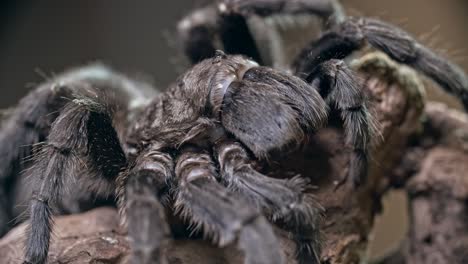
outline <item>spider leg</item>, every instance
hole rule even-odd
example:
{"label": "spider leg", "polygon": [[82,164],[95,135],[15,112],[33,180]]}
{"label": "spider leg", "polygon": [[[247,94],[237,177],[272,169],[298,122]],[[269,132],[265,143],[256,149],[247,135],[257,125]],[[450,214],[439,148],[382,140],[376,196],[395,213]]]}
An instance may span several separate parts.
{"label": "spider leg", "polygon": [[344,20],[345,16],[341,5],[335,0],[300,0],[296,1],[282,0],[262,1],[264,0],[246,0],[242,1],[234,0],[221,0],[216,6],[212,5],[196,10],[184,18],[178,25],[178,34],[183,44],[183,48],[186,55],[190,60],[194,64],[204,59],[213,57],[216,49],[221,49],[230,54],[242,54],[262,64],[262,58],[257,46],[256,41],[249,28],[248,21],[251,16],[268,16],[276,14],[312,14],[317,15],[323,19],[325,27],[328,28],[339,23]]}
{"label": "spider leg", "polygon": [[253,152],[257,158],[268,158],[271,153],[286,150],[291,150],[301,145],[310,133],[322,127],[327,120],[328,106],[318,92],[300,78],[266,67],[255,67],[246,71],[241,81],[232,82],[224,95],[220,118],[224,128],[231,133]]}
{"label": "spider leg", "polygon": [[185,150],[178,158],[175,170],[178,183],[176,198],[176,208],[185,217],[192,220],[196,227],[203,227],[204,233],[214,237],[221,247],[237,240],[239,248],[245,253],[245,263],[251,264],[256,263],[266,264],[285,263],[278,241],[274,234],[271,226],[258,210],[251,206],[243,199],[230,192],[216,181],[216,173],[214,165],[209,155],[191,150]]}
{"label": "spider leg", "polygon": [[294,63],[294,70],[299,76],[306,77],[312,72],[314,68],[322,62],[332,59],[343,59],[355,51],[360,49],[367,43],[373,47],[384,52],[393,59],[398,62],[406,64],[421,72],[431,78],[443,88],[454,95],[459,96],[466,110],[468,107],[468,79],[463,71],[456,65],[431,51],[418,42],[406,32],[394,26],[376,19],[364,18],[349,18],[326,33],[318,40],[313,42],[299,54]]}
{"label": "spider leg", "polygon": [[169,227],[165,215],[165,210],[161,203],[168,191],[168,184],[171,180],[173,168],[173,164],[172,159],[169,155],[156,150],[150,150],[137,158],[136,164],[132,170],[128,174],[121,174],[117,181],[119,186],[118,188],[119,208],[123,219],[127,221],[128,233],[130,240],[131,254],[130,263],[140,264],[161,263],[161,264],[168,263],[166,257],[166,249],[171,240]]}
{"label": "spider leg", "polygon": [[[19,180],[18,174],[31,164],[25,159],[34,154],[34,144],[45,141],[50,131],[51,125],[58,116],[61,110],[70,100],[74,98],[74,94],[87,89],[83,84],[92,83],[104,89],[109,90],[109,94],[116,94],[121,106],[116,113],[120,115],[119,119],[125,119],[127,114],[132,112],[132,107],[136,108],[150,98],[152,92],[148,85],[132,81],[102,65],[94,64],[84,67],[70,70],[39,86],[24,97],[2,122],[0,130],[0,157],[2,157],[0,164],[0,204],[4,203],[0,210],[7,210],[11,203],[9,190],[14,189],[12,185],[16,184]],[[9,214],[4,220],[0,219],[0,237],[7,229],[7,223],[13,216]],[[120,126],[116,128],[119,134],[123,134],[124,126]],[[4,214],[0,212],[0,218]]]}
{"label": "spider leg", "polygon": [[191,62],[195,64],[207,58],[213,57],[217,48],[217,32],[219,28],[217,22],[217,18],[218,14],[216,8],[213,6],[208,6],[203,8],[195,10],[180,21],[177,26],[178,35],[182,43],[184,52]]}
{"label": "spider leg", "polygon": [[221,121],[225,129],[231,133],[253,152],[257,158],[268,159],[270,154],[288,149],[291,150],[303,143],[307,136],[323,126],[327,120],[328,104],[340,111],[344,123],[347,144],[353,148],[350,169],[348,175],[358,185],[364,178],[367,171],[367,152],[368,144],[374,133],[374,122],[367,110],[366,99],[361,88],[361,84],[354,73],[341,61],[334,60],[323,63],[305,79],[311,83],[309,84],[298,78],[267,67],[254,67],[245,72],[242,80],[231,83],[224,96],[221,112]]}
{"label": "spider leg", "polygon": [[220,0],[219,8],[222,12],[229,13],[235,13],[242,14],[246,17],[253,14],[260,16],[269,16],[277,14],[290,14],[294,15],[301,14],[310,14],[319,16],[324,22],[325,27],[329,27],[337,24],[343,21],[346,17],[343,9],[340,3],[336,0],[270,0],[267,1],[263,0]]}
{"label": "spider leg", "polygon": [[240,194],[254,204],[268,217],[276,222],[281,222],[283,227],[287,230],[291,231],[293,237],[298,242],[297,251],[298,259],[303,263],[320,263],[320,252],[319,225],[321,215],[323,210],[313,198],[312,196],[304,193],[306,187],[307,181],[299,177],[295,177],[291,179],[277,179],[266,176],[253,169],[252,162],[243,146],[233,141],[224,141],[216,144],[215,149],[217,160],[220,166],[220,176],[223,183],[231,190]]}
{"label": "spider leg", "polygon": [[30,220],[27,232],[27,239],[25,247],[25,258],[24,263],[45,263],[47,259],[52,223],[52,208],[60,202],[60,198],[68,193],[67,187],[79,184],[93,193],[107,196],[112,195],[115,189],[114,180],[127,163],[125,155],[121,147],[119,137],[115,128],[121,122],[116,111],[121,102],[114,95],[106,90],[86,85],[87,89],[76,89],[72,98],[62,109],[51,125],[46,142],[39,146],[40,150],[34,154],[33,164],[28,171],[28,176],[33,187],[33,197],[29,205]]}
{"label": "spider leg", "polygon": [[364,180],[367,173],[368,163],[368,152],[370,141],[375,137],[376,131],[376,124],[369,111],[367,105],[367,99],[362,88],[362,83],[357,76],[343,61],[333,59],[322,63],[318,65],[307,79],[311,82],[313,87],[319,91],[329,105],[339,112],[343,121],[346,144],[353,149],[350,159],[350,166],[348,176],[353,181],[356,186],[360,185]]}
{"label": "spider leg", "polygon": [[261,63],[261,58],[256,46],[255,42],[249,30],[246,19],[242,15],[231,13],[228,14],[220,13],[217,7],[213,6],[208,6],[194,11],[179,22],[178,27],[178,35],[182,42],[184,52],[194,65],[204,59],[209,58],[214,56],[217,49],[221,49],[230,54],[243,54]]}
{"label": "spider leg", "polygon": [[263,63],[260,53],[257,47],[255,40],[249,29],[248,22],[246,17],[240,14],[234,13],[221,13],[219,17],[219,33],[221,41],[223,45],[224,51],[229,54],[240,54],[244,55],[260,64],[264,64]]}

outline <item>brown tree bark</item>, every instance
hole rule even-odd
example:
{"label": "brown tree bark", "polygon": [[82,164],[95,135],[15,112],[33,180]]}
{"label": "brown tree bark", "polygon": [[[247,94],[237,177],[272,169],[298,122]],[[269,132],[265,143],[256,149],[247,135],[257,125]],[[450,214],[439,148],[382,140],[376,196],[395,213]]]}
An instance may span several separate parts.
{"label": "brown tree bark", "polygon": [[425,111],[424,130],[418,136],[407,148],[401,164],[396,167],[392,176],[395,188],[404,187],[408,195],[409,203],[410,229],[405,240],[398,251],[380,260],[380,264],[407,263],[468,263],[468,115],[449,109],[444,104],[432,103],[427,106]]}
{"label": "brown tree bark", "polygon": [[[278,177],[285,171],[293,171],[311,179],[316,188],[311,191],[326,210],[322,225],[323,239],[322,263],[358,263],[367,259],[366,251],[375,216],[382,210],[381,197],[392,188],[405,188],[410,198],[411,227],[407,239],[398,252],[382,260],[385,263],[467,263],[468,229],[467,218],[468,177],[468,123],[466,114],[453,111],[436,104],[430,104],[424,109],[425,102],[423,86],[417,75],[409,68],[396,64],[380,53],[372,53],[354,61],[353,66],[364,78],[371,102],[371,109],[378,122],[379,137],[375,140],[367,182],[356,190],[349,181],[343,181],[347,175],[349,159],[349,148],[344,145],[341,128],[332,124],[317,133],[303,151],[296,153],[273,170]],[[119,229],[117,213],[111,208],[101,208],[82,214],[55,218],[55,238],[50,251],[50,263],[125,263],[129,248],[124,230]],[[220,250],[207,241],[193,240],[179,240],[174,242],[169,251],[170,263],[184,264],[207,263],[242,263],[242,255],[233,245]],[[0,241],[0,253],[2,263],[20,263],[25,226],[21,224]],[[289,263],[294,263],[294,245],[283,231],[277,229]]]}

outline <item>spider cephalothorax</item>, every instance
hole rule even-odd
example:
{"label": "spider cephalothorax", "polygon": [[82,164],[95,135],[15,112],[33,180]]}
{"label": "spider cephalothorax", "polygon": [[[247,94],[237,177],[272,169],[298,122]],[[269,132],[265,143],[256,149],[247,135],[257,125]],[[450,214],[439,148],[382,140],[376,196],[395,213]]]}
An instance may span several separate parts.
{"label": "spider cephalothorax", "polygon": [[[401,30],[375,19],[347,19],[335,1],[225,0],[218,5],[197,11],[182,22],[179,28],[187,55],[196,64],[162,94],[151,93],[146,84],[129,79],[102,66],[96,65],[70,71],[40,86],[23,99],[5,122],[0,132],[1,180],[18,173],[20,159],[32,154],[33,160],[27,172],[33,185],[33,196],[30,203],[30,222],[25,252],[25,263],[44,263],[47,258],[51,229],[51,210],[77,181],[88,192],[106,196],[115,193],[122,216],[127,224],[133,263],[166,263],[165,250],[171,239],[165,207],[187,219],[221,246],[235,242],[244,253],[246,263],[285,263],[270,223],[274,222],[289,232],[298,245],[298,258],[303,264],[320,262],[319,221],[322,211],[311,195],[305,192],[307,181],[299,177],[281,179],[268,177],[257,170],[256,161],[272,159],[278,152],[285,154],[303,144],[308,136],[325,125],[331,108],[342,118],[347,143],[351,149],[349,177],[357,186],[364,178],[367,168],[369,142],[373,136],[374,126],[359,80],[341,59],[368,43],[398,61],[409,64],[432,78],[447,90],[460,96],[468,106],[468,87],[465,75],[455,66],[426,49]],[[323,17],[328,31],[301,51],[288,71],[260,66],[262,59],[245,21],[251,16],[267,16],[276,13],[313,13]],[[37,147],[19,148],[40,142]],[[216,51],[218,45],[227,52]]]}

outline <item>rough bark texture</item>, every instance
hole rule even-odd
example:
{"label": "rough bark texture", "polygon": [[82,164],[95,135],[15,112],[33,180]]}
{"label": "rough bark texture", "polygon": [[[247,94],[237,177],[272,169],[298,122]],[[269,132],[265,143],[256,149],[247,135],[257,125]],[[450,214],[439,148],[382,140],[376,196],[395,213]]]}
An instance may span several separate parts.
{"label": "rough bark texture", "polygon": [[[273,170],[278,176],[283,171],[292,170],[312,179],[317,188],[312,191],[326,210],[322,226],[323,242],[322,263],[357,263],[367,259],[366,252],[368,241],[375,217],[381,209],[381,196],[391,188],[407,188],[410,200],[411,229],[399,252],[383,260],[382,263],[400,263],[405,260],[409,263],[467,263],[468,233],[467,214],[468,180],[466,176],[468,169],[468,121],[464,114],[449,110],[439,105],[430,104],[424,112],[424,93],[422,85],[417,76],[412,70],[394,63],[379,53],[373,53],[353,62],[353,66],[363,75],[372,105],[372,110],[379,123],[378,130],[381,136],[376,139],[372,153],[368,179],[365,185],[356,190],[348,180],[341,184],[348,170],[349,150],[343,143],[342,129],[333,122],[314,136],[304,151],[296,154]],[[128,245],[124,232],[119,230],[116,212],[109,208],[100,208],[84,214],[56,218],[55,237],[50,254],[50,263],[124,263],[128,252]],[[178,264],[213,263],[242,263],[242,255],[232,246],[220,250],[206,241],[181,240],[175,242],[170,250],[170,263]],[[20,263],[24,230],[23,224],[12,231],[0,241],[0,254],[3,263]],[[281,230],[277,230],[290,264],[294,263],[294,245]]]}
{"label": "rough bark texture", "polygon": [[424,130],[408,147],[403,158],[403,162],[395,169],[393,176],[395,187],[404,187],[408,193],[409,205],[410,229],[405,240],[398,251],[380,261],[381,264],[404,263],[468,263],[468,122],[468,116],[459,112],[448,109],[445,105],[433,103],[426,106],[424,125]]}

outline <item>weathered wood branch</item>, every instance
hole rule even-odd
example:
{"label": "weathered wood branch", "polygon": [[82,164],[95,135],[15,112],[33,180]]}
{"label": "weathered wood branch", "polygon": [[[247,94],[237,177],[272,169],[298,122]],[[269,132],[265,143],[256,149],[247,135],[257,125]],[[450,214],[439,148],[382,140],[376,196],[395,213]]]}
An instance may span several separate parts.
{"label": "weathered wood branch", "polygon": [[424,129],[407,148],[402,162],[394,171],[393,177],[395,186],[404,188],[408,194],[409,204],[410,229],[405,240],[398,251],[382,259],[379,263],[385,264],[402,263],[468,263],[468,115],[448,108],[444,104],[432,103],[427,106],[425,112]]}
{"label": "weathered wood branch", "polygon": [[[375,216],[381,211],[381,198],[391,187],[407,188],[411,201],[410,211],[412,222],[411,231],[406,242],[396,256],[410,263],[428,263],[432,260],[450,256],[461,256],[448,263],[464,263],[468,243],[467,209],[468,181],[465,176],[468,169],[467,143],[468,139],[468,123],[464,114],[453,112],[440,106],[430,105],[424,110],[424,93],[422,84],[412,70],[394,63],[380,53],[372,53],[353,62],[353,67],[361,73],[372,103],[371,109],[379,122],[380,137],[376,140],[372,153],[368,179],[365,185],[356,190],[349,181],[339,185],[347,174],[350,149],[344,145],[341,128],[332,121],[329,127],[318,132],[304,150],[293,155],[273,169],[278,177],[285,171],[293,170],[305,177],[309,177],[317,188],[312,191],[326,211],[322,225],[324,242],[322,256],[323,263],[358,263],[367,258],[366,251]],[[125,233],[118,227],[118,216],[113,208],[101,208],[79,215],[56,217],[55,238],[50,251],[50,263],[125,263],[129,248]],[[206,241],[194,240],[177,240],[169,251],[171,263],[184,264],[207,263],[242,263],[242,255],[234,246],[218,249]],[[24,224],[12,231],[0,241],[1,263],[21,263]],[[277,229],[289,262],[295,264],[294,253],[295,245],[287,238],[287,234]],[[464,239],[455,239],[459,234]],[[390,261],[390,257],[382,261]]]}

